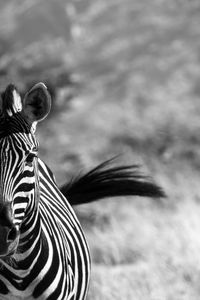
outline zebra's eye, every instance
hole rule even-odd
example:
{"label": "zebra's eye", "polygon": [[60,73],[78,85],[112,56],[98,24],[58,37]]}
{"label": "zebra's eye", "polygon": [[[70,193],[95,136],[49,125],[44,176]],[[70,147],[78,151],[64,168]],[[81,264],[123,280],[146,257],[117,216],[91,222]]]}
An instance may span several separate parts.
{"label": "zebra's eye", "polygon": [[26,164],[30,166],[32,165],[33,161],[36,156],[34,153],[29,153],[26,159]]}

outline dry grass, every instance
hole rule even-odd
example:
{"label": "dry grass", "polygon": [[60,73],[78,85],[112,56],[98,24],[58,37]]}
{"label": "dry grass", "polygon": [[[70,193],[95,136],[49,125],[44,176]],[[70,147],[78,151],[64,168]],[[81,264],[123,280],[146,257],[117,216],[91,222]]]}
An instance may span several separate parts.
{"label": "dry grass", "polygon": [[[148,199],[120,199],[117,201],[108,202],[96,204],[95,210],[88,207],[88,209],[93,216],[93,224],[90,224],[90,229],[86,226],[87,235],[91,249],[94,264],[91,287],[89,295],[89,299],[150,299],[155,300],[174,299],[198,299],[200,291],[199,286],[200,259],[199,254],[200,247],[199,234],[200,223],[199,218],[200,210],[198,196],[199,190],[197,182],[199,178],[193,175],[193,183],[190,187],[183,175],[178,175],[175,184],[170,184],[167,177],[163,182],[169,183],[165,185],[169,195],[168,202],[157,203],[153,202]],[[177,186],[176,188],[168,190],[168,188]]]}

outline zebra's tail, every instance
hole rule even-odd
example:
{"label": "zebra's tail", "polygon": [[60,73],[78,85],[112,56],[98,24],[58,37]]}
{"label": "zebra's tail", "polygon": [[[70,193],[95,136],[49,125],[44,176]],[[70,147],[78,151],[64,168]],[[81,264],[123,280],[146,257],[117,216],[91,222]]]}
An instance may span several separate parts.
{"label": "zebra's tail", "polygon": [[68,183],[64,185],[60,188],[61,192],[65,195],[71,205],[77,205],[92,202],[107,197],[128,196],[132,195],[137,196],[151,197],[156,198],[165,197],[163,190],[157,185],[148,177],[143,175],[138,171],[139,167],[138,165],[120,166],[113,166],[113,158],[102,163],[84,175],[80,175],[74,178]]}

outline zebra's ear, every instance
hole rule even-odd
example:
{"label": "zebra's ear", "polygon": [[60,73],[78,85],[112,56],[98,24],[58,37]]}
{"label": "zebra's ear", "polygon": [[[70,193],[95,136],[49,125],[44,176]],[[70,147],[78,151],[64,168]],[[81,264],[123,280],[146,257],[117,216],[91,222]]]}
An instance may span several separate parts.
{"label": "zebra's ear", "polygon": [[27,121],[32,124],[33,122],[37,122],[43,120],[48,114],[50,110],[51,106],[51,97],[44,83],[40,82],[33,86],[26,94],[23,100],[22,105],[22,111]]}

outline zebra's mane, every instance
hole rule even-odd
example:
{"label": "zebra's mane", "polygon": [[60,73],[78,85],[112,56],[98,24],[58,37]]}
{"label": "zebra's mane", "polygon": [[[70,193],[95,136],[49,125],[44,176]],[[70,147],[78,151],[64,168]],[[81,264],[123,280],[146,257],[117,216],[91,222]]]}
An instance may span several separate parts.
{"label": "zebra's mane", "polygon": [[31,126],[27,123],[23,117],[20,112],[19,112],[14,115],[10,117],[11,116],[3,117],[1,115],[0,120],[0,138],[2,138],[9,135],[17,133],[25,133],[27,134],[31,132]]}
{"label": "zebra's mane", "polygon": [[28,123],[23,116],[21,112],[22,108],[21,98],[17,91],[16,87],[12,84],[9,84],[5,91],[1,93],[0,102],[0,138],[3,137],[16,133],[22,132],[23,133],[28,133],[31,131],[31,127]]}

